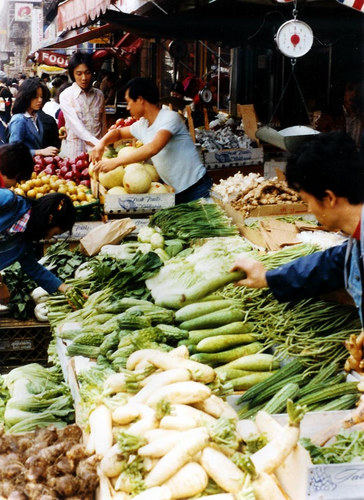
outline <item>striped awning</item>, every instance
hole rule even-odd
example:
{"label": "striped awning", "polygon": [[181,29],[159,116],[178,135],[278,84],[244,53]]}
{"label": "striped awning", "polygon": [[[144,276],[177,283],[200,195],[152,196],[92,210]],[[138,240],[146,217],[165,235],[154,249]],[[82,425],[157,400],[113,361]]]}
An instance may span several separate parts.
{"label": "striped awning", "polygon": [[57,25],[58,31],[70,30],[77,27],[84,26],[89,22],[93,21],[107,10],[116,0],[67,0],[58,6],[57,19]]}

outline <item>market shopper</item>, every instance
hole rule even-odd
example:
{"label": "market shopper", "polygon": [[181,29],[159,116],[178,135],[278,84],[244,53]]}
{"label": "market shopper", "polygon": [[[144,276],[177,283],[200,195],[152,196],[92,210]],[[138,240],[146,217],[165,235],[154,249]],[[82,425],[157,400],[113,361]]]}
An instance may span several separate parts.
{"label": "market shopper", "polygon": [[[45,83],[38,78],[29,78],[24,81],[19,90],[13,106],[13,115],[8,125],[9,135],[9,143],[21,141],[29,148],[32,155],[55,156],[59,150],[59,142],[56,141],[54,130],[55,128],[58,139],[57,125],[54,119],[40,110],[47,99],[48,99],[49,91]],[[53,143],[47,144],[48,140]]]}
{"label": "market shopper", "polygon": [[59,97],[60,107],[65,119],[65,124],[67,131],[67,138],[63,140],[62,145],[61,154],[66,157],[75,158],[81,153],[89,150],[95,146],[107,130],[106,123],[105,103],[104,96],[102,91],[92,86],[92,81],[94,69],[93,61],[91,55],[86,53],[76,52],[70,58],[68,67],[69,75],[73,83],[70,87],[63,90]]}
{"label": "market shopper", "polygon": [[[9,189],[0,189],[0,271],[15,262],[19,262],[24,272],[49,293],[53,293],[57,291],[66,292],[67,286],[62,281],[38,262],[33,243],[43,239],[50,239],[55,235],[71,230],[75,221],[75,211],[72,201],[67,195],[59,193],[53,193],[45,195],[37,200],[33,200],[19,196]],[[0,276],[0,303],[5,304],[9,301],[10,295],[6,285],[2,282]]]}
{"label": "market shopper", "polygon": [[34,166],[33,159],[27,146],[20,142],[15,142],[15,143],[0,145],[0,188],[9,188],[14,186],[18,182],[30,179]]}
{"label": "market shopper", "polygon": [[305,144],[297,154],[287,162],[286,176],[289,186],[297,190],[319,222],[329,231],[340,231],[350,237],[341,245],[300,258],[272,270],[267,270],[261,262],[242,256],[237,258],[232,269],[245,271],[247,277],[235,284],[255,288],[269,287],[276,299],[283,301],[299,300],[340,289],[345,287],[353,299],[358,309],[362,324],[364,325],[363,265],[364,237],[364,168],[353,139],[343,132],[332,132],[320,134]]}
{"label": "market shopper", "polygon": [[[129,127],[116,128],[110,131],[102,138],[91,152],[91,159],[95,165],[95,172],[109,171],[120,165],[126,165],[151,159],[161,179],[167,184],[174,188],[176,195],[176,203],[182,203],[209,196],[209,192],[212,182],[201,161],[195,146],[182,118],[177,112],[159,108],[159,93],[157,88],[149,78],[134,78],[127,83],[125,97],[127,104],[127,108],[133,118],[138,120]],[[135,150],[120,151],[117,158],[103,159],[102,156],[107,145],[122,139],[130,139],[135,138],[141,141],[143,145]]]}

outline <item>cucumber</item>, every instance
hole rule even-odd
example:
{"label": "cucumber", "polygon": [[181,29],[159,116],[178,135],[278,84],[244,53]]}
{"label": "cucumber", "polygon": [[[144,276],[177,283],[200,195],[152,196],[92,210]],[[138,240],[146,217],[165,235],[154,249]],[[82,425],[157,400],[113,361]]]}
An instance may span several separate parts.
{"label": "cucumber", "polygon": [[189,331],[189,339],[191,343],[197,344],[205,338],[220,335],[240,334],[252,332],[254,326],[250,323],[241,321],[236,321],[216,328],[193,330]]}
{"label": "cucumber", "polygon": [[228,324],[234,322],[243,320],[245,316],[245,312],[240,308],[234,306],[230,306],[230,307],[220,310],[215,311],[183,322],[178,326],[182,329],[191,330],[209,328],[213,328]]}
{"label": "cucumber", "polygon": [[198,302],[187,305],[176,311],[175,316],[176,321],[180,322],[187,321],[200,316],[235,305],[236,305],[236,301],[230,300],[209,300],[211,301]]}
{"label": "cucumber", "polygon": [[203,363],[207,364],[213,367],[228,363],[229,362],[242,356],[256,353],[262,350],[265,347],[259,342],[254,342],[243,346],[239,346],[229,350],[216,353],[198,353],[191,356],[190,359]]}
{"label": "cucumber", "polygon": [[234,334],[230,335],[220,335],[206,338],[200,341],[196,346],[197,352],[219,352],[239,345],[251,343],[255,340],[254,336],[250,334]]}
{"label": "cucumber", "polygon": [[253,372],[252,374],[246,375],[242,377],[237,378],[230,381],[235,391],[246,390],[266,380],[272,376],[276,372]]}
{"label": "cucumber", "polygon": [[225,368],[223,364],[223,366],[217,367],[215,370],[219,378],[223,380],[224,381],[233,379],[241,377],[252,374],[252,371],[234,369],[232,368]]}
{"label": "cucumber", "polygon": [[293,383],[289,383],[285,385],[264,405],[263,410],[271,414],[286,412],[287,400],[290,399],[294,400],[298,398],[299,388],[298,384]]}
{"label": "cucumber", "polygon": [[270,371],[273,369],[278,369],[280,366],[280,362],[275,359],[273,355],[266,353],[259,353],[250,355],[246,356],[243,356],[232,361],[226,365],[227,368],[231,368],[243,370],[262,371]]}

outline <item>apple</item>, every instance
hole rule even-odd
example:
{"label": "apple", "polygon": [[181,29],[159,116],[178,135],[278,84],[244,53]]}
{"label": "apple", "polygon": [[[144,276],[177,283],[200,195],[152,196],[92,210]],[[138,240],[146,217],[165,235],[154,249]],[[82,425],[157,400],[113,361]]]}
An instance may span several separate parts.
{"label": "apple", "polygon": [[61,167],[60,170],[60,174],[63,176],[69,172],[69,168],[68,170],[67,165],[66,167],[65,165]]}
{"label": "apple", "polygon": [[85,180],[81,180],[80,183],[80,184],[84,185],[88,187],[90,187],[90,179],[83,179]]}
{"label": "apple", "polygon": [[53,175],[54,173],[54,166],[52,165],[48,165],[44,170],[44,172],[48,175]]}
{"label": "apple", "polygon": [[81,176],[86,177],[90,176],[89,175],[89,171],[87,167],[85,168],[81,171]]}

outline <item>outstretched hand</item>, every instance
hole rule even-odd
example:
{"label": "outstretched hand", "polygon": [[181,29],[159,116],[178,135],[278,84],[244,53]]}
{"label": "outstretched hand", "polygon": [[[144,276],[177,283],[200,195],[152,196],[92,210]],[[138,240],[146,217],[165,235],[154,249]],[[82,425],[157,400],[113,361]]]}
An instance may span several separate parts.
{"label": "outstretched hand", "polygon": [[239,281],[234,284],[240,286],[245,286],[251,288],[264,288],[269,286],[266,279],[266,268],[261,262],[251,258],[244,255],[238,256],[230,270],[231,272],[238,271],[244,271],[246,274],[246,278]]}

